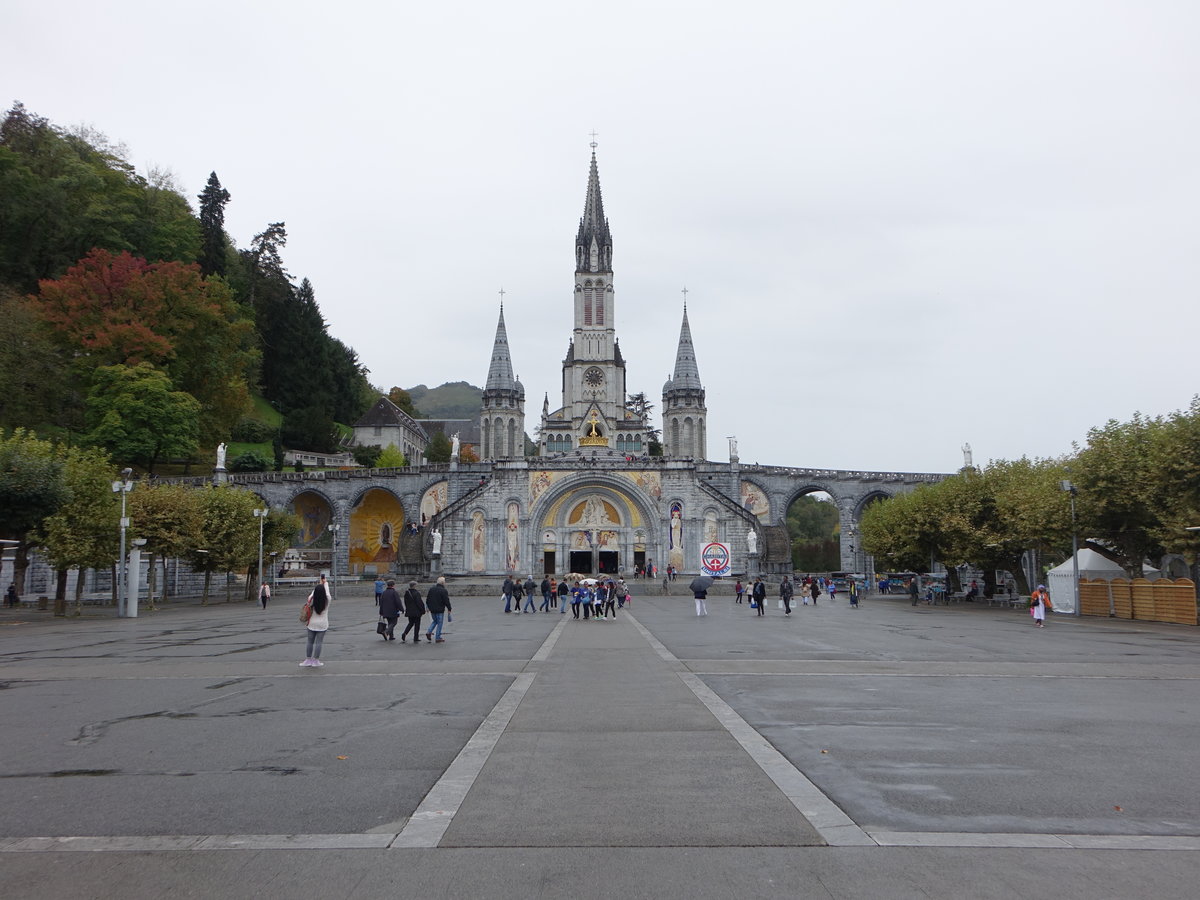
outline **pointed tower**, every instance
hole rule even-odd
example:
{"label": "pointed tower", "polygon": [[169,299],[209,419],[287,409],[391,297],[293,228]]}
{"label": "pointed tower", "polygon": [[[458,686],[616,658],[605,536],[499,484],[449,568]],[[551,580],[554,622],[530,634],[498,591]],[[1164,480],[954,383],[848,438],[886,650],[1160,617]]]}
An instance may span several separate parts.
{"label": "pointed tower", "polygon": [[540,444],[542,453],[553,454],[575,450],[586,437],[588,447],[607,447],[622,452],[644,452],[648,424],[644,414],[626,410],[626,366],[616,338],[612,263],[613,241],[603,205],[595,148],[593,141],[583,214],[576,234],[573,303],[574,321],[571,339],[562,366],[562,407],[555,410],[543,409]]}
{"label": "pointed tower", "polygon": [[663,386],[663,447],[665,456],[676,458],[692,458],[702,460],[706,458],[706,417],[705,392],[700,379],[685,303],[674,373]]}
{"label": "pointed tower", "polygon": [[486,385],[483,394],[480,421],[481,459],[493,459],[524,456],[524,388],[513,374],[502,303]]}

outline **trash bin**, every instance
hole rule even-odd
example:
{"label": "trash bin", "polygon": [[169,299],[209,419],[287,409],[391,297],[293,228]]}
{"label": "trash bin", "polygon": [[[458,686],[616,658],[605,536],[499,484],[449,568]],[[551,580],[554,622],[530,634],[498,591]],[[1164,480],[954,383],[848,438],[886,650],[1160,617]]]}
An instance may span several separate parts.
{"label": "trash bin", "polygon": [[65,597],[60,598],[56,596],[54,608],[54,616],[59,617],[66,617],[66,601]]}
{"label": "trash bin", "polygon": [[49,605],[49,601],[48,597],[44,596],[39,596],[37,602],[37,610],[47,610]]}

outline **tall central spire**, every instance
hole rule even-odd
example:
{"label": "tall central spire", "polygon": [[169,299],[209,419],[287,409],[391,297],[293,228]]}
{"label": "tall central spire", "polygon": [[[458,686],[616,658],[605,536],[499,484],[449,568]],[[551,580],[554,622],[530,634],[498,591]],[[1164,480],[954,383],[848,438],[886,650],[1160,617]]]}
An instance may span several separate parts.
{"label": "tall central spire", "polygon": [[502,305],[501,305],[491,361],[485,388],[491,390],[514,390],[516,381],[513,375],[511,360]]}
{"label": "tall central spire", "polygon": [[672,386],[676,389],[688,388],[693,389],[702,389],[689,322],[685,304],[674,372],[671,380]]}
{"label": "tall central spire", "polygon": [[612,273],[612,240],[607,219],[604,214],[597,162],[593,143],[584,213],[581,219],[576,241],[576,272],[597,272]]}

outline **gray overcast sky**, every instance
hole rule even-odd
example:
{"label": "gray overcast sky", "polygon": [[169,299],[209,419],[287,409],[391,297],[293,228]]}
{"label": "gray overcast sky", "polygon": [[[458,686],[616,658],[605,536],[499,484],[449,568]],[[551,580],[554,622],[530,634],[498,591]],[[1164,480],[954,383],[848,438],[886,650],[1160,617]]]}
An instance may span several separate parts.
{"label": "gray overcast sky", "polygon": [[134,164],[170,168],[192,201],[213,169],[232,195],[226,226],[241,247],[273,220],[288,223],[287,268],[311,279],[332,333],[354,347],[380,387],[486,380],[501,286],[515,367],[527,390],[526,428],[533,433],[546,391],[555,407],[572,319],[573,238],[583,206],[592,129],[613,240],[618,329],[631,387],[656,399],[674,363],[684,288],[709,410],[709,458],[726,458],[725,435],[738,435],[742,461],[846,469],[954,471],[969,440],[977,459],[1061,455],[1107,419],[1183,408],[1200,388],[1192,347],[1200,320],[1198,276],[1200,5],[1191,0],[978,0],[565,3],[60,2],[9,0],[0,32],[2,94],[63,126],[87,123],[128,146]]}

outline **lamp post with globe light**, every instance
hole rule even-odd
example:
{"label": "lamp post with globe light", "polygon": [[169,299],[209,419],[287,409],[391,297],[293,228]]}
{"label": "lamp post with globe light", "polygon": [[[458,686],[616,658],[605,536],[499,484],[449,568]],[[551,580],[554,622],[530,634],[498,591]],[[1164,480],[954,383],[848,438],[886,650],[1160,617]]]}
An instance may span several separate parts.
{"label": "lamp post with globe light", "polygon": [[112,482],[112,492],[121,494],[121,502],[119,560],[117,571],[118,584],[117,589],[117,613],[120,618],[126,616],[128,603],[126,595],[127,572],[126,549],[126,534],[129,524],[129,520],[126,514],[126,499],[128,492],[133,489],[132,468],[126,468],[121,471],[121,480]]}
{"label": "lamp post with globe light", "polygon": [[263,581],[263,539],[265,519],[269,513],[269,508],[257,508],[253,510],[253,514],[259,521],[258,558],[258,589],[260,592]]}

